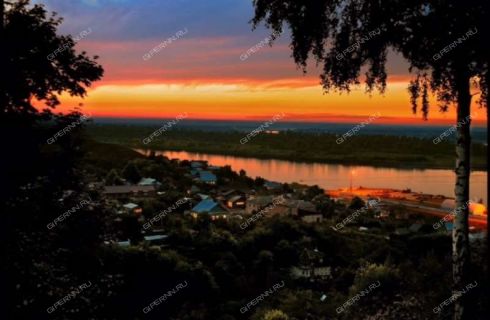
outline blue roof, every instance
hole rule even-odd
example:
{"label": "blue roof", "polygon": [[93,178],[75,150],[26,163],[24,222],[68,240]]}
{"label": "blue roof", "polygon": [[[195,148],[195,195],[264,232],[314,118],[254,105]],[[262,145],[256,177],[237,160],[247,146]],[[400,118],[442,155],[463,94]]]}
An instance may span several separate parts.
{"label": "blue roof", "polygon": [[201,181],[206,182],[216,182],[217,178],[214,174],[208,171],[200,171],[199,173],[199,177]]}
{"label": "blue roof", "polygon": [[212,199],[208,198],[203,200],[196,205],[196,206],[192,208],[192,211],[199,213],[203,213],[206,212],[210,213],[214,211],[222,211],[222,210],[218,203],[217,203]]}
{"label": "blue roof", "polygon": [[199,168],[203,167],[204,163],[199,161],[192,161],[191,163],[191,167],[194,168]]}
{"label": "blue roof", "polygon": [[274,189],[279,188],[283,185],[281,183],[272,181],[266,181],[264,184],[265,187],[267,188]]}

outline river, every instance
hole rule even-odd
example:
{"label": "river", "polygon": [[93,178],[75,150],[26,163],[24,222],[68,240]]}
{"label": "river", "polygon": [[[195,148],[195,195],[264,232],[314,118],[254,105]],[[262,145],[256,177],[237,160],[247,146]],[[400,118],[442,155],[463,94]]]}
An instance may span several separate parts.
{"label": "river", "polygon": [[[218,166],[230,165],[234,171],[245,170],[249,176],[254,177],[260,176],[268,180],[286,183],[297,182],[312,185],[317,185],[328,190],[349,187],[352,182],[353,187],[364,186],[362,187],[405,189],[409,188],[413,191],[450,197],[454,197],[454,189],[455,175],[452,170],[430,169],[416,169],[382,168],[366,166],[353,166],[334,164],[308,163],[279,160],[270,160],[198,153],[193,153],[182,151],[157,151],[156,155],[161,154],[171,159],[175,158],[183,160],[206,160],[210,164]],[[487,180],[485,171],[474,171],[471,176],[470,189],[470,196],[472,200],[483,199],[487,205],[486,188]],[[149,154],[148,150],[137,150],[142,153]]]}

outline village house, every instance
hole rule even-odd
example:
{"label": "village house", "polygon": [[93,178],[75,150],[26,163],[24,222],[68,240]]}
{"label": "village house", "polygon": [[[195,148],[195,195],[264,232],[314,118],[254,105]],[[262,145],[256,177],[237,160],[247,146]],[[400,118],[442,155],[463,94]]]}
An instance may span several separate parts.
{"label": "village house", "polygon": [[278,182],[270,181],[265,181],[264,186],[266,189],[270,191],[275,190],[280,190],[282,188],[282,184]]}
{"label": "village house", "polygon": [[207,161],[191,161],[190,165],[192,169],[193,169],[202,168],[200,169],[207,167]]}
{"label": "village house", "polygon": [[380,219],[385,219],[389,217],[390,215],[390,208],[385,204],[380,204],[373,208],[373,209],[375,213],[374,217]]}
{"label": "village house", "polygon": [[228,208],[237,209],[244,209],[246,206],[246,200],[245,196],[241,195],[237,195],[230,197],[226,202],[226,204]]}
{"label": "village house", "polygon": [[143,212],[142,208],[138,205],[134,203],[128,203],[123,205],[123,210],[124,208],[125,213],[130,214],[136,215],[137,216],[141,216],[142,212]]}
{"label": "village house", "polygon": [[266,207],[271,205],[273,202],[273,196],[256,196],[258,197],[253,196],[255,197],[250,197],[246,202],[246,207],[245,209],[247,214],[253,214],[258,212]]}
{"label": "village house", "polygon": [[[162,245],[168,237],[167,235],[147,235],[149,236],[144,236],[143,240],[149,244],[152,245]],[[115,242],[115,244],[121,247],[128,247],[132,245],[130,240],[128,239],[129,240]],[[111,243],[112,242],[106,241],[105,244],[110,245]]]}
{"label": "village house", "polygon": [[226,189],[224,190],[220,190],[218,193],[218,195],[224,197],[222,198],[227,199],[231,197],[242,193],[234,189]]}
{"label": "village house", "polygon": [[291,276],[296,279],[307,279],[311,281],[320,280],[326,280],[332,277],[331,271],[331,267],[324,265],[323,258],[323,254],[316,249],[312,250],[304,249],[300,256],[300,265],[291,267],[290,272]]}
{"label": "village house", "polygon": [[224,202],[225,204],[231,198],[237,196],[243,196],[245,199],[246,201],[246,194],[244,191],[232,189],[219,189],[221,190],[217,190],[217,194],[216,199]]}
{"label": "village house", "polygon": [[275,205],[268,210],[268,215],[294,216],[298,217],[303,221],[307,223],[318,223],[323,221],[323,215],[316,210],[316,206],[312,203],[308,201],[300,200],[288,199],[283,201],[277,201]]}
{"label": "village house", "polygon": [[218,202],[217,202],[210,198],[208,198],[201,201],[195,206],[191,209],[191,215],[195,218],[197,218],[198,214],[206,213],[210,215],[213,220],[217,218],[226,218],[228,213],[228,211]]}
{"label": "village house", "polygon": [[310,223],[321,223],[323,220],[323,216],[321,213],[317,212],[300,212],[298,215],[303,222]]}
{"label": "village house", "polygon": [[199,193],[195,195],[197,196],[196,197],[200,198],[198,199],[200,200],[204,200],[210,198],[210,196],[205,194]]}
{"label": "village house", "polygon": [[331,267],[299,267],[293,266],[290,270],[292,277],[297,279],[300,278],[314,279],[315,278],[324,280],[330,278],[331,278]]}
{"label": "village house", "polygon": [[209,171],[199,171],[199,175],[198,180],[202,182],[207,184],[214,185],[217,183],[217,179],[216,175]]}
{"label": "village house", "polygon": [[147,186],[133,185],[115,185],[111,186],[105,186],[103,191],[103,195],[109,198],[116,199],[127,198],[132,197],[137,198],[152,197],[156,195],[156,190],[155,186],[151,185]]}
{"label": "village house", "polygon": [[318,223],[323,221],[323,217],[321,213],[317,211],[316,206],[312,203],[308,201],[300,200],[293,200],[288,204],[291,208],[291,215],[299,217],[303,221],[307,223]]}
{"label": "village house", "polygon": [[151,245],[162,245],[168,237],[168,235],[154,234],[156,235],[152,235],[144,236],[144,241],[149,243]]}
{"label": "village house", "polygon": [[199,172],[203,170],[200,168],[196,168],[198,169],[191,169],[190,171],[190,175],[194,177],[198,177],[199,176]]}
{"label": "village house", "polygon": [[138,184],[138,185],[143,186],[153,186],[157,187],[161,185],[162,184],[155,179],[153,178],[142,178]]}

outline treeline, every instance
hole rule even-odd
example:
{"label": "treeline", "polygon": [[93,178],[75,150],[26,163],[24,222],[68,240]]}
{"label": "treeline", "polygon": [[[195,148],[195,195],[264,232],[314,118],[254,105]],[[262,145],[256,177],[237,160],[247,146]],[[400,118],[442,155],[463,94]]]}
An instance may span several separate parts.
{"label": "treeline", "polygon": [[[277,134],[270,134],[260,133],[243,144],[239,142],[249,133],[236,131],[224,132],[213,132],[207,131],[174,129],[166,131],[146,145],[141,141],[157,129],[156,127],[113,125],[90,125],[89,134],[99,141],[121,144],[136,148],[148,148],[156,150],[167,150],[197,152],[260,158],[270,158],[297,161],[365,165],[391,167],[436,168],[452,169],[454,165],[454,143],[446,140],[434,145],[432,140],[412,137],[382,136],[365,135],[359,134],[348,138],[340,144],[336,142],[339,136],[334,134],[316,134],[288,131],[284,131]],[[486,159],[487,147],[481,144],[473,144],[472,149],[472,165],[474,169],[486,170]]]}

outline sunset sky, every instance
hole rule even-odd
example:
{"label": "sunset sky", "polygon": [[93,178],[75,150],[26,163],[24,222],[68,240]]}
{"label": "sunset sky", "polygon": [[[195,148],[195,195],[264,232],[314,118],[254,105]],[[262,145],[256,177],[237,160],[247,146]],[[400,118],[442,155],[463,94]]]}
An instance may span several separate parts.
{"label": "sunset sky", "polygon": [[[80,103],[84,103],[83,111],[93,116],[116,117],[167,118],[186,112],[190,118],[251,120],[268,119],[275,114],[284,113],[288,121],[346,121],[379,113],[382,118],[379,122],[424,124],[419,115],[412,115],[406,88],[409,79],[408,66],[399,55],[390,54],[388,69],[389,73],[388,88],[383,96],[376,93],[371,97],[365,94],[363,86],[348,94],[323,94],[318,78],[319,70],[312,63],[306,75],[294,65],[289,46],[289,35],[287,31],[274,43],[273,47],[265,46],[245,59],[243,53],[269,36],[269,32],[263,27],[252,32],[249,21],[253,16],[252,0],[92,0],[36,0],[46,5],[49,11],[55,11],[65,19],[59,33],[76,36],[85,31],[90,31],[76,43],[79,50],[85,50],[91,55],[98,55],[105,70],[105,77],[89,89],[87,98],[83,100],[63,96],[60,111],[71,110]],[[445,122],[455,123],[454,110],[442,115],[435,104],[431,111],[429,124]],[[186,31],[185,35],[167,45],[149,59],[143,59],[144,55],[179,31]],[[472,112],[476,120],[485,120],[485,112],[475,106]]]}

